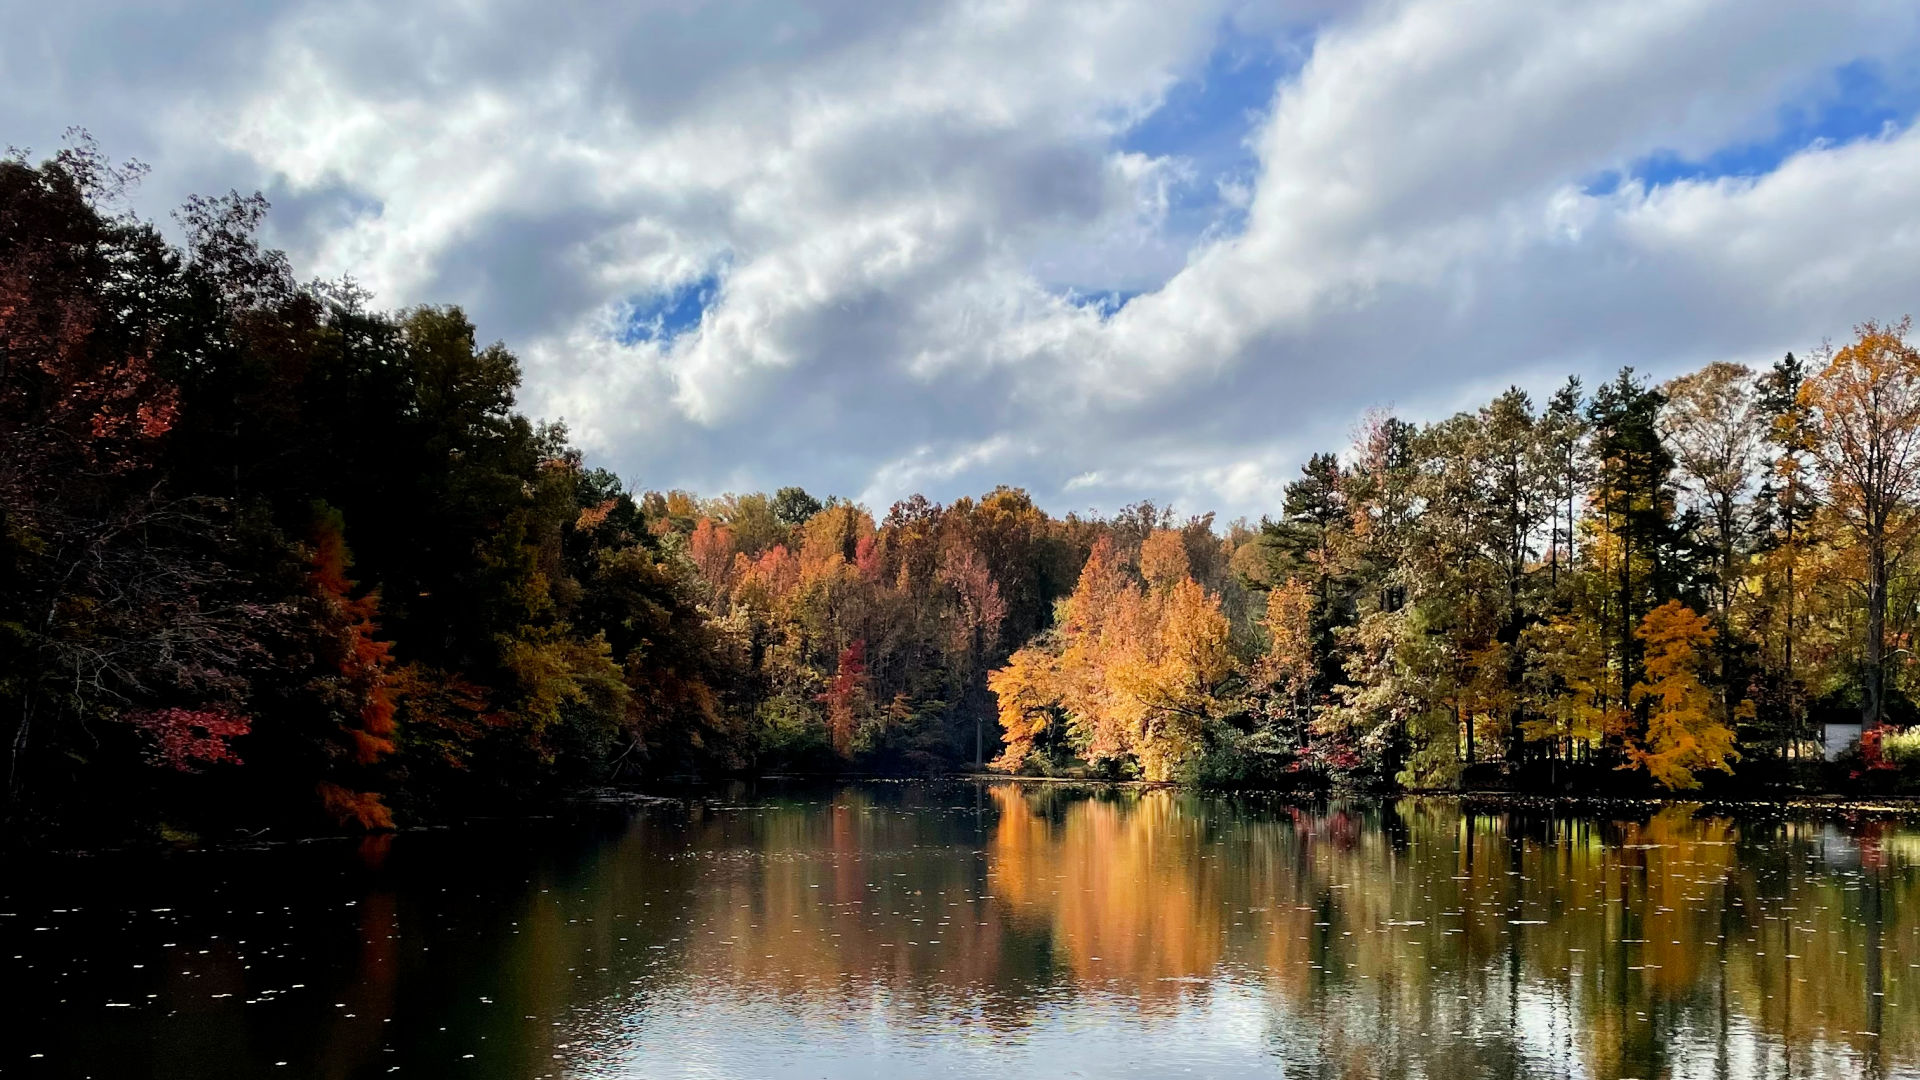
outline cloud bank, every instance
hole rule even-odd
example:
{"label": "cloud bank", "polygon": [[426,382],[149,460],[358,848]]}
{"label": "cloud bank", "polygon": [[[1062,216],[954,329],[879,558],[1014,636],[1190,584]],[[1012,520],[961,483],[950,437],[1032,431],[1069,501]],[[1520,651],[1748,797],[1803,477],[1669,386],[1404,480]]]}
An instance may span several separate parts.
{"label": "cloud bank", "polygon": [[1127,0],[534,4],[517,0],[413,4],[68,5],[0,14],[0,141],[50,149],[69,123],[157,167],[143,199],[157,213],[192,190],[262,187],[276,203],[272,237],[308,275],[354,274],[387,305],[455,301],[526,361],[528,411],[566,420],[592,456],[640,486],[735,490],[795,483],[884,506],[915,490],[943,499],[1003,482],[1025,485],[1050,509],[1113,508],[1139,497],[1259,516],[1312,450],[1338,447],[1366,407],[1431,419],[1515,383],[1535,389],[1628,364],[1660,376],[1720,358],[1762,363],[1920,304],[1920,13],[1910,3],[1628,2],[1171,3]]}

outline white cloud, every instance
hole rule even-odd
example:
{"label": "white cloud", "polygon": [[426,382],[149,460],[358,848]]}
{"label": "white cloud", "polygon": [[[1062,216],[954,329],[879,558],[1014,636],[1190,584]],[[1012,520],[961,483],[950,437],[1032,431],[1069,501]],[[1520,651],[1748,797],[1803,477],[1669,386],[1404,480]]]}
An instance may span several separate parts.
{"label": "white cloud", "polygon": [[[1726,0],[1311,3],[966,0],[878,5],[853,0],[705,5],[451,0],[410,6],[307,3],[205,23],[142,11],[145,32],[179,42],[175,65],[96,55],[137,45],[94,32],[116,9],[88,3],[0,21],[1,100],[20,99],[49,55],[75,69],[29,105],[0,105],[0,121],[46,132],[56,112],[201,187],[266,185],[282,206],[275,226],[304,272],[354,274],[392,304],[456,300],[528,361],[527,406],[568,420],[595,456],[641,484],[714,490],[798,483],[882,503],[920,487],[939,498],[1014,481],[1057,508],[1149,497],[1233,514],[1269,512],[1304,455],[1343,443],[1364,407],[1388,402],[1423,418],[1470,403],[1510,380],[1543,390],[1570,370],[1593,376],[1626,362],[1661,373],[1717,357],[1764,358],[1906,309],[1920,297],[1920,140],[1909,129],[1845,146],[1812,146],[1764,176],[1585,192],[1586,179],[1660,150],[1690,157],[1769,134],[1783,112],[1833,88],[1835,69],[1857,61],[1911,76],[1920,16],[1909,3],[1757,4]],[[1252,175],[1199,176],[1192,161],[1123,150],[1123,134],[1219,46],[1222,33],[1305,44],[1304,64],[1264,101]],[[719,272],[724,286],[698,327],[664,342],[616,343],[617,320],[632,304]],[[1217,191],[1230,232],[1181,233],[1168,220],[1173,191]],[[1142,291],[1106,318],[1062,291]]]}

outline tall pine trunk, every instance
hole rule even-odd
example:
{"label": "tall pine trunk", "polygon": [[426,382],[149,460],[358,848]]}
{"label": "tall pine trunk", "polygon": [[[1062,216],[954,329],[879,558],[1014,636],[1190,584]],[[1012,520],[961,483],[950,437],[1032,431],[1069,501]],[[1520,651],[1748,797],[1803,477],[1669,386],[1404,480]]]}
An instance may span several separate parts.
{"label": "tall pine trunk", "polygon": [[1885,623],[1887,603],[1887,563],[1884,537],[1870,537],[1868,547],[1868,603],[1862,717],[1863,733],[1877,729],[1883,717]]}

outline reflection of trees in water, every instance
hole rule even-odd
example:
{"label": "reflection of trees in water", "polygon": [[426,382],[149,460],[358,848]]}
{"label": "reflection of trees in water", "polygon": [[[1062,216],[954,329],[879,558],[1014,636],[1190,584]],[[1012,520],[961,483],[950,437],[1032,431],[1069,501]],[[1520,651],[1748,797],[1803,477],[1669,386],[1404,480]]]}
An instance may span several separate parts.
{"label": "reflection of trees in water", "polygon": [[1205,824],[1164,792],[1075,801],[1056,817],[1031,806],[1023,790],[1002,785],[991,790],[1000,814],[989,847],[991,880],[1009,918],[1017,924],[1051,932],[1056,950],[1077,980],[1121,984],[1147,1004],[1180,995],[1179,979],[1210,975],[1222,957],[1224,920],[1220,902],[1226,860],[1209,857]]}
{"label": "reflection of trees in water", "polygon": [[1438,1067],[1494,1075],[1564,1068],[1599,1076],[1853,1070],[1839,1055],[1890,1062],[1915,1059],[1915,1025],[1894,988],[1915,947],[1902,915],[1920,845],[1905,834],[1872,829],[1854,839],[1814,824],[1706,816],[1675,805],[1623,822],[1510,810],[1489,813],[1442,801],[1340,802],[1318,809],[1249,807],[1172,792],[992,785],[980,810],[880,802],[854,788],[828,805],[777,805],[711,815],[693,826],[688,850],[708,863],[679,977],[729,993],[782,995],[823,1015],[877,1004],[904,1023],[985,1022],[1001,1028],[1025,1024],[1035,1003],[1070,987],[1125,995],[1149,1015],[1208,1000],[1217,979],[1265,988],[1276,1055],[1336,1072],[1388,1073]]}
{"label": "reflection of trees in water", "polygon": [[1868,829],[1860,870],[1828,863],[1841,839],[1822,826],[1705,816],[1679,805],[1617,823],[1549,814],[1474,812],[1452,803],[1409,800],[1388,807],[1337,803],[1325,810],[1253,813],[1164,791],[1077,801],[1009,786],[993,789],[1002,812],[991,850],[996,881],[1020,921],[1045,921],[1076,977],[1126,985],[1147,1008],[1204,988],[1207,978],[1255,979],[1272,991],[1275,1052],[1337,1070],[1392,1074],[1422,1063],[1487,1074],[1584,1062],[1594,1076],[1653,1075],[1669,1072],[1852,1071],[1861,1063],[1915,1060],[1915,1024],[1888,977],[1911,970],[1914,928],[1900,923],[1913,886],[1913,842],[1903,834]]}
{"label": "reflection of trees in water", "polygon": [[882,1008],[925,1024],[938,1015],[973,1015],[992,1023],[1021,1023],[1032,998],[1056,981],[1044,940],[1022,935],[996,918],[981,840],[986,809],[959,805],[904,805],[877,801],[862,789],[847,789],[825,804],[774,804],[715,816],[699,826],[694,846],[712,860],[702,886],[698,919],[702,926],[686,957],[687,977],[722,991],[781,996],[790,1007],[822,1011]]}
{"label": "reflection of trees in water", "polygon": [[[475,1051],[479,1074],[536,1076],[554,1069],[616,1068],[672,1011],[770,1004],[809,1023],[1017,1037],[1050,1005],[1091,993],[1153,1021],[1262,1003],[1267,1044],[1285,1071],[1322,1075],[1873,1075],[1920,1059],[1920,1039],[1906,982],[1920,956],[1914,892],[1920,835],[1884,825],[1838,826],[1768,817],[1733,820],[1673,806],[1617,821],[1435,801],[1343,802],[1307,809],[1155,791],[999,785],[847,787],[813,799],[747,799],[644,814],[611,830],[398,840],[399,858],[371,848],[355,874],[316,873],[301,915],[240,921],[232,914],[285,908],[284,879],[244,879],[204,903],[202,925],[168,930],[200,974],[190,985],[154,987],[197,1021],[158,1031],[174,1060],[301,1058],[326,1077],[423,1068]],[[309,1003],[242,1005],[295,980],[309,984]]]}

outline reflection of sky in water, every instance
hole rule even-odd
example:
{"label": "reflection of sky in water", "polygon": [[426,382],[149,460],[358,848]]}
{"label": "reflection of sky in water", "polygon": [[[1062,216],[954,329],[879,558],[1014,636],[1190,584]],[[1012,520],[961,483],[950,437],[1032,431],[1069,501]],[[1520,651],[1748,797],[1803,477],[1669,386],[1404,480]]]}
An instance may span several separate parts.
{"label": "reflection of sky in water", "polygon": [[22,993],[18,1032],[0,1045],[0,1075],[108,1075],[136,1060],[156,1075],[633,1077],[1347,1075],[1663,1076],[1890,1076],[1920,1066],[1920,1031],[1904,982],[1920,965],[1920,921],[1913,917],[1920,833],[1882,822],[1818,823],[1765,814],[1734,820],[1675,807],[1608,820],[1522,811],[1468,814],[1452,802],[1351,803],[1313,811],[1154,792],[1089,795],[1056,787],[873,785],[660,807],[616,819],[404,835],[391,841],[152,859],[117,857],[7,870],[0,883],[0,974]]}

